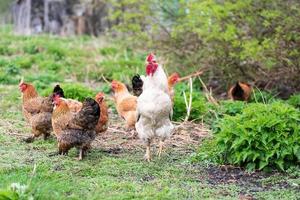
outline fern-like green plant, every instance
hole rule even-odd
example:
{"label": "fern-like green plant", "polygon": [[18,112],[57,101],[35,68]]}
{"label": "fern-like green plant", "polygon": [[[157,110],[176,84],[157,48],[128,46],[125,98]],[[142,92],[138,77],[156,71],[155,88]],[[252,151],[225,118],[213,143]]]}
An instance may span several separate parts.
{"label": "fern-like green plant", "polygon": [[219,151],[222,153],[221,162],[244,166],[249,170],[257,169],[261,170],[268,167],[275,167],[281,170],[285,170],[290,166],[300,161],[300,112],[293,107],[280,102],[276,102],[268,105],[258,103],[249,105],[244,109],[242,113],[235,116],[225,116],[219,123],[219,130],[216,135],[217,144]]}
{"label": "fern-like green plant", "polygon": [[292,95],[287,101],[287,103],[299,109],[300,109],[300,94],[294,94],[296,95]]}

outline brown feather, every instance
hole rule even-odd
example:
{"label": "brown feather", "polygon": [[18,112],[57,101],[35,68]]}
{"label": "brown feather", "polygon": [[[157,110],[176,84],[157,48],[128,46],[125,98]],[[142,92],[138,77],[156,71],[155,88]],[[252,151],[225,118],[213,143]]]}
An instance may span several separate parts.
{"label": "brown feather", "polygon": [[51,96],[47,97],[39,97],[33,85],[21,82],[23,83],[20,84],[20,88],[23,87],[22,93],[23,93],[22,99],[23,103],[22,104],[22,108],[23,114],[27,123],[29,123],[32,129],[32,133],[34,137],[39,137],[37,136],[43,135],[46,137],[50,134],[52,130],[51,121],[51,116],[53,108],[52,102],[52,98]]}
{"label": "brown feather", "polygon": [[102,132],[105,132],[108,128],[108,108],[105,101],[104,100],[104,94],[102,93],[98,93],[95,98],[100,107],[101,113],[100,112],[100,117],[96,126],[96,133],[98,134]]}
{"label": "brown feather", "polygon": [[61,99],[55,100],[56,106],[52,116],[52,123],[55,134],[57,136],[57,140],[59,144],[59,153],[67,153],[70,148],[75,147],[79,148],[83,151],[87,150],[90,146],[91,142],[95,139],[95,128],[100,116],[100,109],[98,103],[93,100],[94,99],[87,98],[83,103],[80,111],[76,113],[72,112],[68,106],[67,102]]}
{"label": "brown feather", "polygon": [[228,97],[232,100],[249,101],[251,97],[252,88],[250,84],[245,83],[241,82],[237,82],[235,85],[231,86],[229,90],[228,91]]}
{"label": "brown feather", "polygon": [[116,104],[116,108],[118,113],[126,122],[128,128],[134,128],[134,126],[136,122],[136,117],[137,101],[137,97],[130,94],[127,89],[125,85],[122,83],[117,81],[113,81],[112,84],[112,88],[114,91],[114,97]]}

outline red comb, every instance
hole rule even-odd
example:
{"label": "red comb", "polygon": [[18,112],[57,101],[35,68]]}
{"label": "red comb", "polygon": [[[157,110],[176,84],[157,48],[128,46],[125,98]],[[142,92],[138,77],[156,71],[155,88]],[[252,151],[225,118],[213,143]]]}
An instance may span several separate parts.
{"label": "red comb", "polygon": [[152,53],[151,53],[147,56],[147,60],[146,58],[147,62],[151,62],[155,61],[155,55]]}
{"label": "red comb", "polygon": [[61,97],[57,94],[55,94],[54,93],[53,98],[54,101],[58,101],[60,98]]}

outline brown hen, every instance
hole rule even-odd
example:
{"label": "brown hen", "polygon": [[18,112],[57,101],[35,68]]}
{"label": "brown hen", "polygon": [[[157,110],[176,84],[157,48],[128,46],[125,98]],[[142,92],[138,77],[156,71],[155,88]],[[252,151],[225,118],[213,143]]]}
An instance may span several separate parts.
{"label": "brown hen", "polygon": [[126,86],[122,83],[118,81],[113,81],[111,85],[112,89],[114,92],[114,97],[118,114],[126,121],[127,128],[131,129],[135,129],[134,128],[136,121],[137,98],[137,97],[130,94]]}
{"label": "brown hen", "polygon": [[51,121],[51,115],[53,110],[52,99],[52,95],[48,97],[42,97],[38,96],[38,94],[33,85],[26,83],[25,84],[22,79],[19,85],[19,88],[22,93],[22,110],[26,121],[30,124],[32,132],[32,136],[29,137],[24,140],[27,142],[33,142],[35,138],[41,136],[39,135],[43,135],[45,140],[49,137],[52,130]]}
{"label": "brown hen", "polygon": [[58,144],[59,154],[67,154],[72,147],[76,147],[79,151],[79,155],[78,159],[81,160],[85,154],[85,153],[90,147],[92,142],[95,138],[96,133],[95,130],[97,124],[100,116],[100,108],[97,102],[91,98],[87,98],[83,103],[81,110],[77,113],[73,113],[70,109],[65,101],[56,95],[54,99],[55,106],[52,117],[52,124],[54,132],[57,138]]}
{"label": "brown hen", "polygon": [[108,108],[104,99],[105,98],[104,93],[100,92],[95,96],[96,103],[97,102],[99,104],[101,112],[100,115],[100,117],[96,126],[96,133],[98,134],[106,131],[108,127]]}
{"label": "brown hen", "polygon": [[246,101],[250,100],[252,89],[251,85],[247,83],[244,83],[239,81],[229,89],[228,93],[228,97],[232,100]]}

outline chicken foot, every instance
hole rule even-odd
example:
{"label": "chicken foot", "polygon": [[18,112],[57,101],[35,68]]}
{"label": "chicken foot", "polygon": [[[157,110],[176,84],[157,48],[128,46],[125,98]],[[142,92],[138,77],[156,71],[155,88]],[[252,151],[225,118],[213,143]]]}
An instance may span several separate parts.
{"label": "chicken foot", "polygon": [[24,142],[28,143],[32,143],[34,140],[36,136],[34,135],[32,135],[28,137],[23,139]]}
{"label": "chicken foot", "polygon": [[[35,139],[36,138],[40,136],[42,134],[32,134],[32,135],[22,140],[27,143],[32,143]],[[43,139],[46,140],[50,137],[50,133],[43,133]]]}
{"label": "chicken foot", "polygon": [[51,153],[48,155],[49,157],[61,155],[68,155],[68,151],[57,151],[52,153]]}
{"label": "chicken foot", "polygon": [[58,144],[58,150],[59,151],[55,152],[49,154],[50,157],[60,155],[68,155],[69,148],[64,147],[62,144]]}

